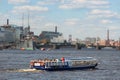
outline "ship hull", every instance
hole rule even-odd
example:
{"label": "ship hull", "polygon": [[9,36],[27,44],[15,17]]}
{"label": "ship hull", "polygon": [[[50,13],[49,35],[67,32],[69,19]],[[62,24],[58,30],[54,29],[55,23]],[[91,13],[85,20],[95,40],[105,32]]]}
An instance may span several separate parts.
{"label": "ship hull", "polygon": [[74,67],[70,66],[72,67],[68,66],[61,66],[63,67],[59,66],[53,66],[49,68],[46,68],[42,66],[33,66],[32,68],[39,70],[43,70],[52,71],[61,70],[59,71],[64,70],[77,70],[90,69],[95,69],[98,64],[96,63],[97,64],[86,66],[80,66]]}
{"label": "ship hull", "polygon": [[97,65],[98,64],[90,66],[85,66],[73,67],[68,67],[70,66],[65,67],[61,67],[57,68],[57,67],[46,68],[39,66],[34,66],[35,69],[40,70],[52,71],[56,71],[57,69],[57,71],[61,70],[59,71],[64,70],[80,70],[91,69],[95,69],[95,68]]}
{"label": "ship hull", "polygon": [[65,61],[56,61],[58,60],[54,61],[50,61],[46,60],[48,61],[44,60],[46,61],[40,60],[37,61],[37,60],[32,61],[31,64],[31,68],[33,68],[39,70],[46,70],[50,71],[59,70],[72,70],[77,69],[81,70],[84,69],[88,69],[95,68],[98,64],[96,59],[90,58],[83,58],[79,59],[65,59]]}

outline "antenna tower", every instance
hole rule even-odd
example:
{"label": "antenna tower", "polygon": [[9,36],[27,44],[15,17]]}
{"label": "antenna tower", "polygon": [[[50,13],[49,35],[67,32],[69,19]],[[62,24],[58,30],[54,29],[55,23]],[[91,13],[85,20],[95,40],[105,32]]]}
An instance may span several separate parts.
{"label": "antenna tower", "polygon": [[22,15],[22,27],[24,27],[24,12]]}
{"label": "antenna tower", "polygon": [[71,44],[72,40],[72,35],[69,35],[68,43],[69,41]]}

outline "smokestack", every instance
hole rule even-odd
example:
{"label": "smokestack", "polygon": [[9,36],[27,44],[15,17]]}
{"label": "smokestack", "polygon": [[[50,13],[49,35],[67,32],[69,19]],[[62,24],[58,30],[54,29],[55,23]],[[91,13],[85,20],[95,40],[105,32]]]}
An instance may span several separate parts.
{"label": "smokestack", "polygon": [[107,31],[107,39],[109,42],[109,28]]}
{"label": "smokestack", "polygon": [[57,26],[55,26],[55,31],[57,34]]}
{"label": "smokestack", "polygon": [[9,25],[9,19],[7,19],[7,25]]}
{"label": "smokestack", "polygon": [[107,31],[107,42],[106,46],[109,46],[110,45],[109,34],[109,28]]}

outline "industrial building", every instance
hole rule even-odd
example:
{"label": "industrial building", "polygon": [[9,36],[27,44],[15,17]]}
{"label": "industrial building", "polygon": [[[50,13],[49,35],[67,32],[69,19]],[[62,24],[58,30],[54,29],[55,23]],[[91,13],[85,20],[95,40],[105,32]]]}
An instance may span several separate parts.
{"label": "industrial building", "polygon": [[46,44],[47,43],[64,43],[64,39],[62,33],[57,32],[57,27],[55,27],[55,31],[42,31],[39,36],[39,38],[41,42],[42,43]]}
{"label": "industrial building", "polygon": [[28,48],[26,47],[32,48],[33,46],[32,47],[32,43],[31,36],[32,38],[33,34],[29,34],[33,32],[30,32],[30,27],[26,27],[24,28],[23,26],[11,25],[10,26],[9,21],[7,18],[7,24],[6,25],[0,26],[0,48],[9,48],[7,47],[12,48],[14,48],[12,47],[20,49],[21,47]]}

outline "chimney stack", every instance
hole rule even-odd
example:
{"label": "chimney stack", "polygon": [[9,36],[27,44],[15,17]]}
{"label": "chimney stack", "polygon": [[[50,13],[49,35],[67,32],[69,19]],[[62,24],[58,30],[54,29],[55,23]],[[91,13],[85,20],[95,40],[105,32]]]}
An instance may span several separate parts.
{"label": "chimney stack", "polygon": [[106,46],[109,46],[110,44],[109,33],[109,28],[107,31],[107,41]]}
{"label": "chimney stack", "polygon": [[55,26],[55,31],[57,34],[57,26]]}
{"label": "chimney stack", "polygon": [[9,19],[7,19],[7,25],[9,25]]}

